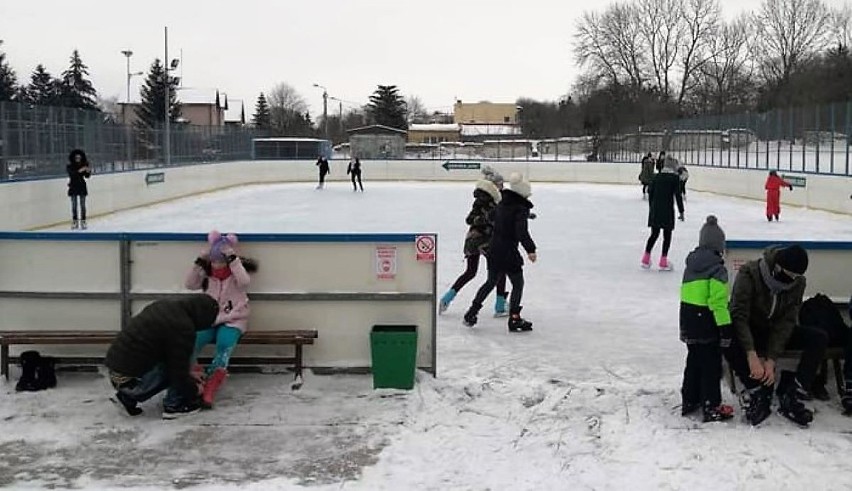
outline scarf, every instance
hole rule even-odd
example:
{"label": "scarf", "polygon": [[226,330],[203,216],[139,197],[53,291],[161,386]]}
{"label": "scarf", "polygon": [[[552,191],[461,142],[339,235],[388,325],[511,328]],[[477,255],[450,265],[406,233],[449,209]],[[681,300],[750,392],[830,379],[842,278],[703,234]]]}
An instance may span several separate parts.
{"label": "scarf", "polygon": [[226,266],[222,268],[214,268],[211,272],[211,276],[221,281],[225,280],[231,276],[231,272],[230,267]]}
{"label": "scarf", "polygon": [[769,270],[768,264],[764,258],[759,259],[759,268],[763,281],[769,289],[772,295],[772,304],[770,310],[769,317],[772,317],[777,306],[777,296],[781,293],[791,290],[795,284],[795,281],[786,284],[775,279]]}

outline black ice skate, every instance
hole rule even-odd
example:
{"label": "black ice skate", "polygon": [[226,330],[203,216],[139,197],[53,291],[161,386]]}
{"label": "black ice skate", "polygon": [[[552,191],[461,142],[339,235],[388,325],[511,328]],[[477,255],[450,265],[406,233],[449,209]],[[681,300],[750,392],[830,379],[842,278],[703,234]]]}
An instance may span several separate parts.
{"label": "black ice skate", "polygon": [[187,403],[173,407],[164,407],[162,419],[167,420],[172,420],[197,413],[201,410],[201,404],[197,401]]}
{"label": "black ice skate", "polygon": [[763,422],[771,413],[771,405],[773,393],[772,387],[761,385],[754,388],[743,391],[741,395],[747,421],[753,426],[756,426]]}
{"label": "black ice skate", "polygon": [[130,416],[137,416],[143,413],[143,409],[139,408],[137,402],[120,392],[116,392],[114,396],[110,398],[110,401],[125,412]]}
{"label": "black ice skate", "polygon": [[516,313],[512,313],[508,321],[508,328],[510,332],[527,332],[532,331],[532,323],[524,319],[520,316],[520,312],[521,308],[518,308],[518,310]]}
{"label": "black ice skate", "polygon": [[731,406],[723,404],[716,406],[706,404],[703,409],[703,422],[716,422],[729,420],[733,418],[734,414],[734,410]]}
{"label": "black ice skate", "polygon": [[845,380],[845,389],[841,397],[841,403],[844,410],[844,415],[852,416],[852,380]]}
{"label": "black ice skate", "polygon": [[463,324],[468,327],[473,327],[477,324],[478,318],[477,316],[478,310],[472,308],[466,312],[463,318]]}
{"label": "black ice skate", "polygon": [[799,398],[799,392],[804,392],[795,376],[794,372],[784,371],[781,375],[781,380],[778,387],[779,409],[779,413],[786,418],[798,425],[806,428],[813,420],[813,412],[805,407]]}

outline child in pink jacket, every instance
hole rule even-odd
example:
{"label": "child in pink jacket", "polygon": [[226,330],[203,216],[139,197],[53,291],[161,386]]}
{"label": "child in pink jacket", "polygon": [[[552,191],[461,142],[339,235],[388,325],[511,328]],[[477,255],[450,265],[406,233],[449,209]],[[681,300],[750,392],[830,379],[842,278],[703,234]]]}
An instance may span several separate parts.
{"label": "child in pink jacket", "polygon": [[203,405],[208,408],[212,406],[216,393],[226,378],[230,355],[247,329],[250,310],[247,291],[250,281],[249,273],[257,271],[257,264],[253,260],[239,257],[236,251],[237,237],[233,235],[224,236],[215,230],[208,234],[208,246],[196,260],[186,279],[185,286],[191,290],[203,290],[219,303],[219,313],[213,325],[208,329],[198,331],[196,337],[195,358],[206,344],[216,344],[216,355],[207,370],[202,396]]}

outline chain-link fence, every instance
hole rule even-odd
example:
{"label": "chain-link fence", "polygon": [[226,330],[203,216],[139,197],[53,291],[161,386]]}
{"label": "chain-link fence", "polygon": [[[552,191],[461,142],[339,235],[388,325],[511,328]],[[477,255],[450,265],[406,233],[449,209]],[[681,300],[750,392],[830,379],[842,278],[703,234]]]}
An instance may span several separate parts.
{"label": "chain-link fence", "polygon": [[[165,166],[164,135],[162,128],[147,129],[110,122],[103,113],[73,109],[0,102],[0,180],[40,177],[64,176],[67,157],[72,149],[79,148],[85,151],[95,172],[99,173],[161,167]],[[247,159],[251,158],[252,139],[266,135],[251,128],[222,126],[209,127],[173,124],[170,133],[170,165],[178,165]]]}

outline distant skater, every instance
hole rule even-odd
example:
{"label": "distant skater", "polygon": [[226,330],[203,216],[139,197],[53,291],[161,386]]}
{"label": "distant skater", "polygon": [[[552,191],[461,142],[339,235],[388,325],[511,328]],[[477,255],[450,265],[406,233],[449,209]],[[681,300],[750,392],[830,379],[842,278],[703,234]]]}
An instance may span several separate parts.
{"label": "distant skater", "polygon": [[642,185],[642,190],[643,200],[647,200],[647,190],[653,180],[655,173],[655,160],[650,152],[642,159],[641,166],[641,171],[639,175],[639,180]]}
{"label": "distant skater", "polygon": [[323,189],[326,177],[330,171],[329,164],[328,160],[324,157],[320,156],[317,161],[316,165],[319,169],[319,181],[317,189]]}
{"label": "distant skater", "polygon": [[91,176],[91,172],[87,158],[85,153],[79,149],[74,149],[69,156],[69,163],[66,168],[69,177],[68,188],[68,195],[71,201],[72,225],[72,230],[83,229],[87,229],[87,216],[86,201],[88,193],[86,180]]}
{"label": "distant skater", "polygon": [[655,176],[649,190],[649,209],[648,226],[651,230],[651,234],[647,242],[641,261],[641,267],[648,270],[651,266],[651,253],[662,231],[663,234],[662,253],[659,262],[659,270],[664,271],[670,271],[672,267],[668,259],[668,254],[671,244],[673,231],[675,227],[675,219],[674,208],[676,203],[679,212],[678,219],[684,221],[684,208],[682,196],[680,192],[680,180],[677,174],[678,162],[673,158],[667,158],[664,162],[663,170]]}
{"label": "distant skater", "polygon": [[771,222],[772,220],[779,221],[780,213],[780,196],[782,187],[787,187],[791,192],[793,189],[792,185],[787,182],[779,176],[775,170],[771,170],[765,184],[766,194],[766,214],[767,220]]}
{"label": "distant skater", "polygon": [[[355,157],[354,161],[350,161],[347,170],[347,174],[350,175],[353,186],[353,191],[358,191],[360,185],[360,191],[364,192],[363,185],[361,179],[361,175],[362,175],[360,159]],[[356,177],[357,179],[357,185],[356,182]]]}

